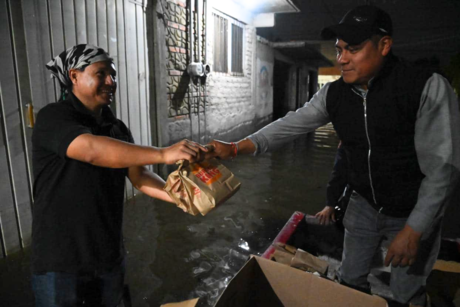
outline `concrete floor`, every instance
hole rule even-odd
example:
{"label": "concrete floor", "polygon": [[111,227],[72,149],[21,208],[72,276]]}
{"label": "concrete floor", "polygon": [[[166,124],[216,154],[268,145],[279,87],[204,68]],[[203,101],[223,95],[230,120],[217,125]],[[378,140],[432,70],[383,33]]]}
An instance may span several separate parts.
{"label": "concrete floor", "polygon": [[[295,210],[313,215],[325,205],[325,187],[334,161],[337,139],[331,126],[326,126],[309,135],[294,142],[286,147],[259,157],[242,156],[224,163],[242,182],[241,190],[229,200],[204,217],[185,214],[173,204],[150,199],[140,194],[125,206],[124,234],[127,253],[127,274],[126,283],[130,293],[132,307],[154,306],[200,297],[199,306],[212,306],[231,278],[241,268],[249,254],[262,254]],[[33,298],[29,284],[29,249],[0,261],[0,306],[33,306]]]}

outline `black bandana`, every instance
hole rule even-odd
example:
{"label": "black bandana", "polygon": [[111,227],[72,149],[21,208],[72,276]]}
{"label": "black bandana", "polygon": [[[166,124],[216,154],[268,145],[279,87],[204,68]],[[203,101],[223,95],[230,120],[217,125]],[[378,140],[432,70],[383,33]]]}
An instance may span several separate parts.
{"label": "black bandana", "polygon": [[49,69],[54,77],[57,78],[60,84],[62,96],[68,94],[68,88],[72,85],[69,75],[70,69],[80,69],[97,62],[106,61],[114,61],[104,49],[88,44],[81,44],[68,49],[46,64],[47,69]]}

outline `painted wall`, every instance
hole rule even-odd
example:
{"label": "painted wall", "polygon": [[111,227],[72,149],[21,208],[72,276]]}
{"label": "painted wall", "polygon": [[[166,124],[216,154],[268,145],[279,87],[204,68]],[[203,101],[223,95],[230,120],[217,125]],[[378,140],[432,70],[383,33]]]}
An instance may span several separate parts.
{"label": "painted wall", "polygon": [[257,43],[255,81],[255,95],[254,99],[255,111],[255,117],[258,121],[265,122],[270,122],[273,111],[273,85],[274,63],[275,60],[273,48],[269,47],[267,43],[262,40],[259,37]]}
{"label": "painted wall", "polygon": [[[181,0],[171,0],[169,1],[160,1],[157,10],[165,12],[165,22],[158,22],[158,36],[162,35],[160,27],[164,23],[166,48],[160,48],[159,53],[164,53],[166,67],[165,80],[160,81],[166,89],[164,98],[167,102],[167,107],[160,105],[161,144],[165,146],[185,138],[204,143],[216,138],[223,140],[236,140],[257,130],[271,120],[272,104],[271,74],[273,69],[273,49],[265,45],[258,43],[254,28],[251,24],[252,16],[232,1],[209,1],[206,6],[200,0],[196,9],[193,0],[193,39],[194,53],[193,60],[206,63],[213,67],[214,42],[213,11],[237,20],[244,28],[243,39],[243,73],[219,72],[214,71],[204,80],[191,80],[185,71],[189,58],[189,35],[188,22],[190,18],[187,3]],[[259,83],[260,70],[263,66],[267,69],[264,83]],[[196,32],[197,22],[196,16],[200,16],[201,23],[199,39]],[[196,54],[198,44],[201,50],[199,60]]]}
{"label": "painted wall", "polygon": [[[207,113],[208,119],[208,137],[226,140],[236,140],[253,131],[255,122],[255,114],[256,110],[253,97],[254,94],[253,89],[255,80],[254,75],[254,58],[256,46],[255,35],[255,29],[250,26],[244,26],[244,46],[243,53],[244,57],[243,66],[243,75],[234,75],[227,73],[213,72],[209,78],[208,92],[209,112]],[[209,52],[212,66],[213,45],[211,41],[207,47]],[[209,33],[213,33],[213,29],[209,29]]]}

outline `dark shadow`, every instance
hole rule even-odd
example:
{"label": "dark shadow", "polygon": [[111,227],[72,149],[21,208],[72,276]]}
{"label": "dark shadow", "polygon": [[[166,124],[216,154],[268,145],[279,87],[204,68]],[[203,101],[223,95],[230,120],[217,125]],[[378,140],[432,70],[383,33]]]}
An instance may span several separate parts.
{"label": "dark shadow", "polygon": [[273,78],[273,121],[274,121],[284,116],[289,110],[289,94],[288,96],[289,75],[290,65],[286,63],[281,61],[275,60]]}
{"label": "dark shadow", "polygon": [[331,224],[327,226],[320,225],[315,217],[307,215],[297,227],[295,231],[287,243],[288,244],[309,252],[310,253],[317,256],[324,255],[337,260],[341,260],[343,248],[344,232],[341,228],[334,224]]}

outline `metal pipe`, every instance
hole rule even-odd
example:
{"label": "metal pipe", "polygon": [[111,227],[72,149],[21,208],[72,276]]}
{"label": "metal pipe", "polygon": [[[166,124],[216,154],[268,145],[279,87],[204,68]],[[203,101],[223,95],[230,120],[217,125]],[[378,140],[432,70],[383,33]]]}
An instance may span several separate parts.
{"label": "metal pipe", "polygon": [[[201,18],[200,11],[201,13],[199,0],[195,0],[196,25],[196,38],[197,50],[197,62],[201,64],[200,42],[200,36]],[[201,128],[200,111],[201,89],[201,82],[200,78],[198,78],[197,87],[198,87],[197,94],[197,100],[196,98],[197,106],[197,110],[198,130],[198,142],[201,142]]]}
{"label": "metal pipe", "polygon": [[[193,17],[192,0],[188,0],[189,18],[188,32],[189,40],[189,58],[188,65],[192,63],[193,61]],[[189,108],[190,128],[190,138],[193,142],[193,119],[192,104],[190,92],[191,90],[190,82],[191,80],[191,76],[189,76],[190,80],[189,79],[188,90],[188,104]]]}
{"label": "metal pipe", "polygon": [[[1,210],[0,213],[0,231],[2,250],[3,254],[3,258],[4,258],[8,255],[7,254],[6,242],[4,234],[3,223],[1,215]],[[0,112],[0,123],[1,121],[3,127],[5,126],[3,123],[4,119],[3,104],[1,87],[1,83],[0,86],[0,107],[1,105]],[[3,139],[5,140],[5,146],[7,145],[6,142],[8,141],[6,137],[5,133],[3,133]],[[2,131],[3,132],[3,129],[1,129]]]}
{"label": "metal pipe", "polygon": [[1,211],[0,214],[0,235],[1,237],[2,253],[4,259],[7,255],[7,252],[4,233],[3,224],[1,216]]}
{"label": "metal pipe", "polygon": [[[205,25],[204,46],[204,63],[207,64],[207,37],[208,33],[207,29],[208,27],[208,23],[207,0],[203,0],[204,18]],[[206,83],[205,81],[204,88],[204,99],[203,97],[204,103],[203,109],[204,123],[204,129],[205,133],[204,142],[206,143],[208,142],[207,135],[207,126],[206,105]]]}
{"label": "metal pipe", "polygon": [[200,49],[201,51],[200,40],[201,42],[200,37],[201,21],[201,17],[200,12],[201,14],[200,5],[200,0],[195,0],[195,9],[197,21],[196,22],[196,28],[197,46],[197,62],[201,62],[201,54]]}
{"label": "metal pipe", "polygon": [[188,29],[189,33],[189,64],[193,62],[194,61],[193,56],[193,15],[192,0],[189,0],[188,2],[189,14],[189,25]]}
{"label": "metal pipe", "polygon": [[207,63],[207,46],[208,30],[207,32],[208,24],[208,19],[207,0],[203,0],[203,5],[205,24],[205,30],[204,41],[204,63]]}

